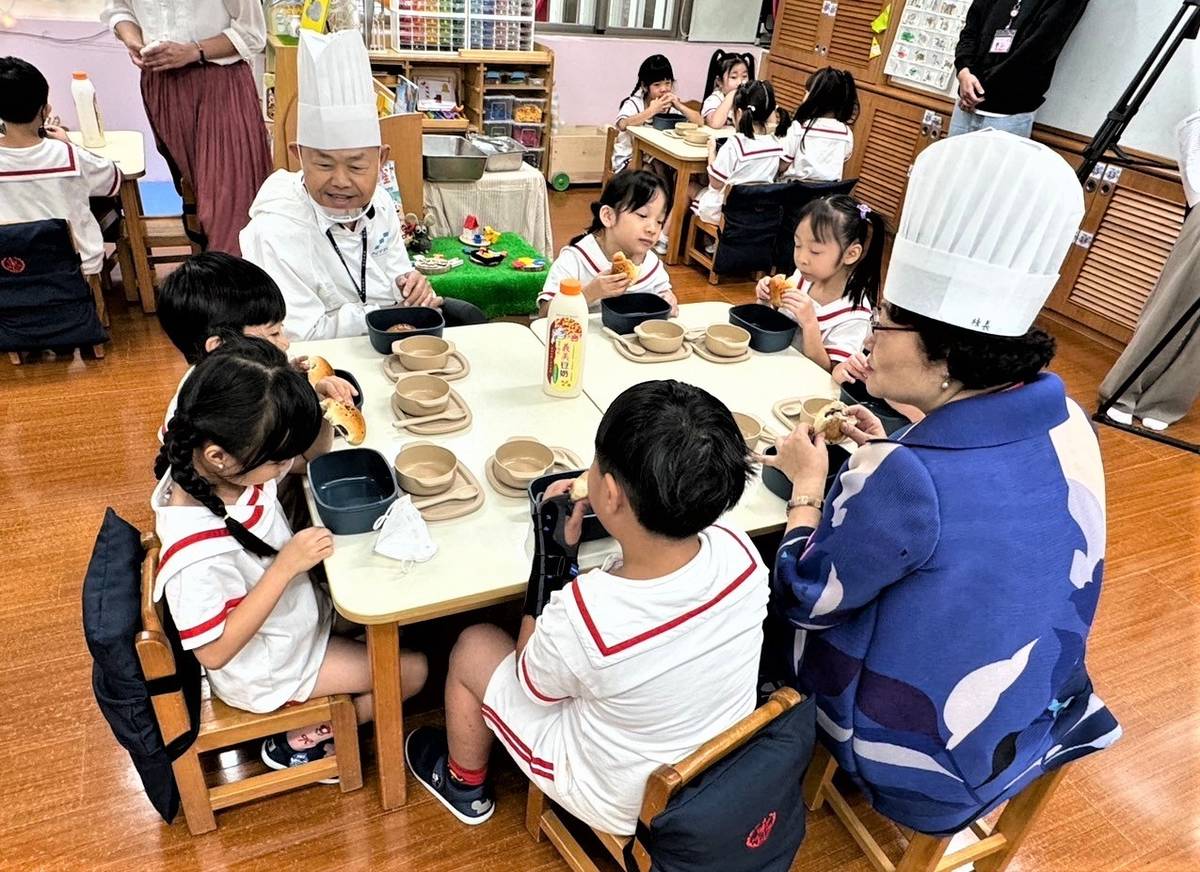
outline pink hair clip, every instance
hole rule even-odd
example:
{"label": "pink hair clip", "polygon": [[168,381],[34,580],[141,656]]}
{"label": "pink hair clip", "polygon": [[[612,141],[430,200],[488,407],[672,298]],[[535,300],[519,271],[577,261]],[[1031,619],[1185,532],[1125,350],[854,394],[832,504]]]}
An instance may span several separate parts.
{"label": "pink hair clip", "polygon": [[860,214],[861,220],[866,220],[867,216],[871,213],[871,209],[868,205],[864,203],[860,203],[857,208]]}

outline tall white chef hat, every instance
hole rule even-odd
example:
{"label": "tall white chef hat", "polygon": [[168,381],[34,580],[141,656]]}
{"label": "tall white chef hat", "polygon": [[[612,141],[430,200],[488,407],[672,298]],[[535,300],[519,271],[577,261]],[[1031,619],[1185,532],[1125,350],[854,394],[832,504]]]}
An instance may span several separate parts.
{"label": "tall white chef hat", "polygon": [[1059,271],[1080,226],[1084,211],[1082,188],[1069,165],[1049,147],[1001,131],[985,130],[940,141],[923,152],[914,163],[899,231],[894,244],[883,295],[888,302],[945,323],[995,335],[1016,336],[1026,333],[1058,280]]}
{"label": "tall white chef hat", "polygon": [[381,140],[374,87],[368,55],[360,34],[356,31],[340,31],[326,35],[302,29],[299,50],[299,96],[297,138],[299,145],[328,150],[380,146]]}

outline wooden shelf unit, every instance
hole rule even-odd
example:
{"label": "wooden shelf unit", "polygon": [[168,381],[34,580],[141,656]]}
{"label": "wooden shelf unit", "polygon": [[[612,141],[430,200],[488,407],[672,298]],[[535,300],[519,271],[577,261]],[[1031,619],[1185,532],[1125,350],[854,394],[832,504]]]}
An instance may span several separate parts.
{"label": "wooden shelf unit", "polygon": [[[761,76],[772,81],[782,105],[792,111],[803,98],[808,77],[818,69],[830,65],[851,70],[859,89],[861,110],[854,124],[855,152],[846,168],[846,176],[860,178],[854,194],[885,215],[893,229],[898,225],[907,189],[909,169],[921,151],[948,134],[954,101],[936,93],[891,82],[882,65],[890,50],[907,0],[892,0],[891,28],[879,37],[883,54],[869,60],[870,23],[889,0],[839,0],[831,16],[822,0],[782,0],[770,51],[763,61]],[[1059,281],[1043,313],[1113,347],[1123,347],[1131,337],[1141,310],[1181,229],[1186,202],[1178,172],[1166,168],[1120,169],[1106,165],[1085,187],[1085,215],[1080,236],[1064,264]],[[1037,124],[1032,138],[1053,148],[1075,167],[1079,165],[1089,136]],[[1132,156],[1174,163],[1174,159],[1126,149]]]}

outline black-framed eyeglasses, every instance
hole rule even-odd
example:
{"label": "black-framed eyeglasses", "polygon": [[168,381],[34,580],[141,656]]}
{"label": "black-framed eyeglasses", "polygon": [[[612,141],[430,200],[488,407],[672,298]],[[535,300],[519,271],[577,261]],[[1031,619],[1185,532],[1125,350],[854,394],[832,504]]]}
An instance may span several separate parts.
{"label": "black-framed eyeglasses", "polygon": [[879,318],[879,313],[877,310],[872,312],[870,320],[870,328],[873,333],[878,332],[916,332],[917,328],[909,326],[891,325],[885,325],[880,323]]}

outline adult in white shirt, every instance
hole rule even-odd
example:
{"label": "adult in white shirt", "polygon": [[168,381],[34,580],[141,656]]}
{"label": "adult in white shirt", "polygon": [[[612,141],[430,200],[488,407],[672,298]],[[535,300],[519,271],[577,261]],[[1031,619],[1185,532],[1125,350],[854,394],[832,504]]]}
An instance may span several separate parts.
{"label": "adult in white shirt", "polygon": [[159,151],[167,161],[180,192],[184,183],[194,193],[197,217],[203,236],[194,240],[207,249],[239,255],[238,234],[246,223],[249,205],[273,166],[250,60],[264,49],[266,34],[261,0],[192,0],[188,2],[155,2],[151,0],[107,0],[100,18],[128,49],[131,62],[141,70],[141,92]]}
{"label": "adult in white shirt", "polygon": [[85,274],[99,274],[103,263],[104,245],[100,228],[89,206],[89,197],[111,197],[116,195],[123,178],[113,162],[72,144],[62,130],[46,123],[52,112],[48,102],[48,82],[37,69],[17,57],[0,58],[0,118],[5,124],[5,134],[0,137],[0,223],[20,223],[59,217],[67,221]]}
{"label": "adult in white shirt", "polygon": [[358,33],[346,30],[325,36],[304,31],[300,43],[297,142],[289,145],[301,163],[300,172],[277,171],[266,180],[250,208],[251,220],[240,236],[244,257],[263,268],[279,286],[288,307],[284,327],[292,340],[321,339],[367,334],[366,313],[394,305],[439,307],[450,326],[483,322],[483,314],[468,302],[438,298],[426,278],[414,270],[404,246],[400,223],[389,193],[378,185],[379,171],[390,150],[382,143],[367,52]]}

